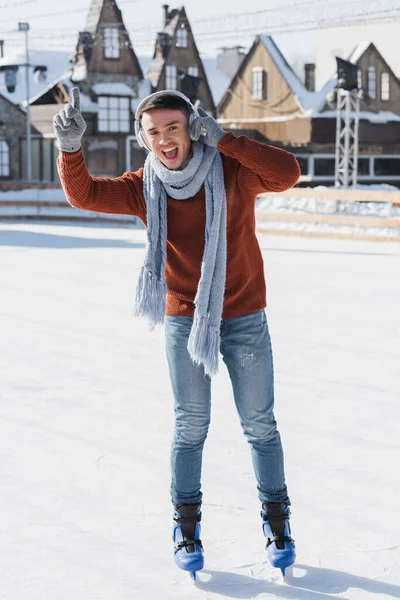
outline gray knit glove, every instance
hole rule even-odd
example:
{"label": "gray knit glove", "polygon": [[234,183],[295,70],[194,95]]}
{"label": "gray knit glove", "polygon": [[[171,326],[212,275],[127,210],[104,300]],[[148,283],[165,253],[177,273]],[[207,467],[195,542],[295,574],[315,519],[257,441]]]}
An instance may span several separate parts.
{"label": "gray knit glove", "polygon": [[192,140],[201,142],[212,147],[217,147],[217,144],[226,133],[215,119],[210,116],[200,116],[194,120],[190,128],[190,136]]}
{"label": "gray knit glove", "polygon": [[80,95],[79,88],[75,87],[71,89],[72,97],[72,104],[66,104],[64,108],[53,118],[53,127],[59,143],[59,149],[65,152],[75,152],[81,148],[81,139],[86,129],[86,124],[80,112]]}

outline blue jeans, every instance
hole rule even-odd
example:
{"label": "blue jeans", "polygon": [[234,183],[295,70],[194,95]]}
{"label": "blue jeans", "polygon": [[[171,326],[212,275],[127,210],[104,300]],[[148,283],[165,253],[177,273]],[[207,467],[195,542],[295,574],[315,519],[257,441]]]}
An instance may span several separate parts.
{"label": "blue jeans", "polygon": [[[221,321],[221,340],[220,351],[227,366],[232,384],[235,403],[243,430],[251,447],[252,459],[257,485],[259,500],[264,501],[290,503],[285,482],[283,450],[273,411],[274,403],[273,361],[271,344],[265,310]],[[204,373],[204,368],[192,362],[187,349],[188,338],[193,321],[193,317],[167,316],[165,320],[166,351],[174,397],[175,429],[171,452],[171,497],[174,504],[187,504],[202,502],[201,481],[202,454],[209,427],[211,409],[211,378]]]}

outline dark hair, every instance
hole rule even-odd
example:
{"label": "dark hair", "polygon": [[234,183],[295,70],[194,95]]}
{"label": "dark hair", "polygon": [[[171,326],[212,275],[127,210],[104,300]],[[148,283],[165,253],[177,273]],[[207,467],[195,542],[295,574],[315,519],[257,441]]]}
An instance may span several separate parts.
{"label": "dark hair", "polygon": [[151,98],[144,104],[139,113],[136,120],[141,121],[143,113],[151,110],[162,109],[170,109],[179,110],[184,113],[188,118],[189,114],[189,108],[187,102],[182,98],[169,94],[161,94]]}

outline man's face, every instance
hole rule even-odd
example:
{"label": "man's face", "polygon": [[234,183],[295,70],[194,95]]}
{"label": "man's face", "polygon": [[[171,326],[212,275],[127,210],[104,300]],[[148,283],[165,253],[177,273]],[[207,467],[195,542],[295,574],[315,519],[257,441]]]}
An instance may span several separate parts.
{"label": "man's face", "polygon": [[141,123],[145,137],[151,149],[167,168],[173,170],[181,170],[185,168],[192,157],[191,140],[188,128],[188,117],[184,112],[174,109],[154,109],[143,113]]}

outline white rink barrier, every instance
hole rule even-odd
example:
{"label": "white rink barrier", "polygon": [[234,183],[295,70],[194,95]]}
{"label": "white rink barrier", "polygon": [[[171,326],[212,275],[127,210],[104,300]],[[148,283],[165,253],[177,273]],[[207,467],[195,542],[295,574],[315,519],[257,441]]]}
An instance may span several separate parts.
{"label": "white rink barrier", "polygon": [[[285,193],[260,195],[256,204],[257,231],[261,233],[320,237],[353,238],[369,240],[400,241],[400,192],[394,191],[337,190],[326,188],[295,188]],[[66,200],[62,189],[38,189],[0,191],[0,220],[64,220],[94,222],[125,223],[142,227],[140,220],[132,216],[105,214],[79,210],[70,206]]]}
{"label": "white rink barrier", "polygon": [[40,220],[60,220],[83,221],[91,222],[98,221],[136,224],[140,221],[135,217],[127,215],[118,215],[98,213],[90,211],[80,210],[70,206],[66,200],[62,189],[56,189],[28,189],[20,190],[0,191],[0,220],[13,220],[18,219],[25,220],[29,219]]}
{"label": "white rink barrier", "polygon": [[261,233],[312,236],[317,237],[352,238],[369,240],[400,241],[400,191],[384,190],[338,190],[327,188],[295,188],[287,192],[279,194],[264,194],[257,199],[256,209],[257,231]]}

